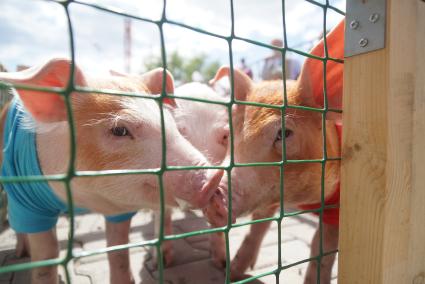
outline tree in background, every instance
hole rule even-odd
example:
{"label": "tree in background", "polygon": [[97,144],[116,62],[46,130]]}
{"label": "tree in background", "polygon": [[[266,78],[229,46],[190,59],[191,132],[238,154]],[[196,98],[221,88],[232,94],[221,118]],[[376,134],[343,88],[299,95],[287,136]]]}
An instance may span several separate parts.
{"label": "tree in background", "polygon": [[[195,81],[207,82],[213,78],[220,65],[219,61],[214,61],[208,62],[206,54],[199,54],[192,57],[184,57],[178,53],[178,50],[168,54],[167,63],[167,67],[169,71],[173,74],[175,80],[179,84]],[[145,71],[151,70],[158,67],[162,67],[162,58],[159,56],[146,58],[143,66]]]}

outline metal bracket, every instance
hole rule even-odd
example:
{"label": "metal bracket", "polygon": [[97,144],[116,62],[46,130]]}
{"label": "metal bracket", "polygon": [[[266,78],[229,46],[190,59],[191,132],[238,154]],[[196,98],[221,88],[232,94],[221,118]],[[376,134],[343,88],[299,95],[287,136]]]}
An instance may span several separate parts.
{"label": "metal bracket", "polygon": [[386,0],[347,0],[346,7],[345,45],[345,57],[348,57],[384,48],[385,46],[386,8]]}

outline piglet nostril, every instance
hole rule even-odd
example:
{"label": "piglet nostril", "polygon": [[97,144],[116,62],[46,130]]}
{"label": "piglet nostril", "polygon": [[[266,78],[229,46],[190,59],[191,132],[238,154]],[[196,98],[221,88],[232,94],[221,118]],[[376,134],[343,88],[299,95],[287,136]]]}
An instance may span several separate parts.
{"label": "piglet nostril", "polygon": [[219,133],[218,139],[218,143],[226,147],[227,147],[229,138],[229,131],[227,130],[222,131],[224,132]]}
{"label": "piglet nostril", "polygon": [[223,146],[227,146],[228,142],[228,134],[227,134],[223,136],[221,142],[221,143]]}

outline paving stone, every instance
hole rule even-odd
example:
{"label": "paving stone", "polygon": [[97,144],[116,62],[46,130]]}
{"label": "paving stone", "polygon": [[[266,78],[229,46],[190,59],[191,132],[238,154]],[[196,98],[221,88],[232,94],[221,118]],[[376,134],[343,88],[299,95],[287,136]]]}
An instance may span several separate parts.
{"label": "paving stone", "polygon": [[[171,284],[212,283],[224,283],[225,276],[223,272],[215,268],[210,259],[209,244],[209,233],[173,241],[175,249],[175,263],[164,270],[165,283]],[[282,225],[282,249],[284,265],[298,261],[309,257],[309,248],[311,239],[317,227],[317,217],[311,214],[285,218]],[[104,217],[93,213],[75,216],[75,238],[73,246],[75,251],[99,249],[106,247]],[[96,283],[108,283],[109,275],[109,268],[106,254],[101,254],[71,261],[69,265],[70,273],[73,283],[81,284]],[[153,259],[153,249],[149,247],[131,248],[131,262],[133,274],[137,283],[149,284],[158,282],[157,268]],[[277,236],[277,223],[273,222],[263,241],[257,263],[252,271],[248,271],[247,275],[257,275],[276,268],[278,255]],[[138,242],[155,238],[154,229],[154,222],[151,210],[140,211],[133,219],[130,234],[130,242]],[[208,228],[208,224],[202,216],[202,212],[184,212],[177,209],[173,214],[173,229],[175,233],[188,232]],[[0,234],[0,265],[29,261],[29,259],[18,259],[14,258],[15,235],[10,228],[6,228]],[[307,262],[282,271],[279,282],[292,284],[303,283]],[[248,231],[250,226],[245,226],[230,229],[230,248],[232,257],[236,252]],[[67,217],[63,216],[59,219],[57,230],[61,248],[61,256],[65,255],[68,238],[69,223]],[[15,273],[0,274],[0,284],[21,283],[28,283],[30,276],[29,270]],[[249,283],[275,283],[275,275],[270,275],[256,280]],[[337,264],[335,264],[332,273],[333,277],[332,284],[336,284]],[[65,281],[65,273],[60,269],[61,280]],[[240,218],[237,222],[247,222],[250,218]]]}
{"label": "paving stone", "polygon": [[191,247],[195,249],[204,251],[208,253],[210,256],[210,241],[208,236],[207,238],[202,241],[192,242],[190,243]]}
{"label": "paving stone", "polygon": [[[0,280],[3,281],[7,281],[10,283],[29,283],[29,281],[23,281],[26,279],[30,279],[30,271],[32,270],[21,270],[23,271],[4,273],[6,274],[0,274]],[[9,250],[7,251],[2,251],[1,253],[2,257],[0,257],[2,259],[1,266],[11,265],[14,264],[30,262],[30,260],[28,257],[22,258],[17,258],[14,250]],[[24,282],[15,282],[19,280]]]}
{"label": "paving stone", "polygon": [[280,283],[287,284],[302,284],[304,281],[305,270],[306,268],[306,264],[303,264],[295,266],[282,270],[279,276]]}
{"label": "paving stone", "polygon": [[272,245],[274,246],[262,246],[260,249],[260,253],[257,259],[257,261],[254,267],[254,271],[258,270],[265,269],[269,271],[275,269],[277,269],[278,257],[278,251],[277,246]]}
{"label": "paving stone", "polygon": [[297,240],[292,241],[288,242],[282,244],[282,262],[284,265],[294,263],[310,257],[310,248],[303,242],[297,239]]}
{"label": "paving stone", "polygon": [[102,215],[98,214],[86,214],[84,215],[80,215],[76,217],[76,221],[79,224],[75,231],[75,237],[85,242],[89,242],[95,240],[104,239],[104,234],[105,230],[104,225],[104,219]]}
{"label": "paving stone", "polygon": [[198,235],[185,238],[186,243],[187,242],[191,245],[195,247],[197,247],[199,243],[203,243],[207,242],[208,243],[210,239],[211,235],[212,234],[201,234],[203,235]]}
{"label": "paving stone", "polygon": [[[73,267],[73,271],[76,275],[88,277],[92,283],[98,283],[93,281],[97,274],[101,275],[106,273],[109,275],[108,265],[107,258],[106,254],[99,254],[101,255],[87,256],[78,259],[74,261]],[[105,276],[105,279],[108,279],[108,276]],[[102,279],[97,279],[98,282]],[[93,268],[96,267],[96,269]]]}
{"label": "paving stone", "polygon": [[[180,266],[188,263],[195,262],[201,260],[209,259],[210,257],[209,251],[205,250],[200,250],[191,246],[190,244],[183,239],[179,239],[174,241],[173,247],[174,251],[174,257],[172,267],[176,266]],[[146,266],[152,271],[156,270],[157,266],[153,258],[147,261]],[[154,250],[156,249],[152,247],[149,251],[151,255],[155,255]]]}
{"label": "paving stone", "polygon": [[187,220],[191,220],[201,218],[205,218],[200,210],[187,211],[179,210],[173,210],[172,217],[173,220],[183,220],[181,219]]}
{"label": "paving stone", "polygon": [[[270,229],[267,233],[263,241],[262,245],[266,245],[273,244],[278,242],[278,227],[276,223],[273,223]],[[288,234],[283,230],[281,230],[281,242],[285,242],[289,241],[294,240],[295,236],[293,235]]]}
{"label": "paving stone", "polygon": [[[75,275],[82,277],[88,278],[91,282],[88,283],[109,283],[109,268],[105,254],[105,259],[101,259],[95,256],[86,257],[84,262],[81,261],[82,259],[75,261],[74,266],[74,271]],[[130,258],[132,271],[136,281],[136,283],[145,283],[145,278],[149,280],[149,274],[141,273],[143,261],[144,258],[146,258],[147,252],[142,248],[134,248],[130,250],[131,254]],[[151,283],[147,281],[146,283]]]}
{"label": "paving stone", "polygon": [[[61,216],[58,220],[56,227],[57,236],[58,240],[64,242],[68,240],[69,232],[69,227],[70,225],[69,218],[65,216]],[[77,222],[74,222],[74,233],[76,228],[75,223]]]}
{"label": "paving stone", "polygon": [[14,249],[16,245],[16,235],[14,231],[9,227],[5,227],[1,233],[0,234],[0,251]]}
{"label": "paving stone", "polygon": [[[90,216],[88,221],[91,225],[83,224],[81,225],[80,230],[76,236],[77,239],[81,241],[83,245],[82,249],[86,251],[90,251],[107,247],[106,246],[106,240],[104,224],[104,218],[101,214],[97,216]],[[130,243],[134,243],[154,238],[152,219],[147,217],[151,214],[148,212],[143,212],[139,213],[133,218],[130,233]],[[100,254],[92,257],[98,261],[102,260],[107,261],[107,257],[106,254]],[[85,257],[80,260],[84,264],[88,259]],[[82,231],[84,227],[86,228],[85,232]],[[90,232],[86,230],[92,228]]]}
{"label": "paving stone", "polygon": [[[233,258],[240,246],[243,241],[249,230],[249,226],[244,226],[242,227],[238,227],[231,230],[229,235],[230,239],[230,248],[231,258]],[[277,225],[275,222],[271,227],[271,228],[267,233],[262,243],[262,248],[270,246],[274,247],[270,250],[276,251],[276,260],[277,256],[277,251],[278,249],[276,244],[278,240],[277,231]],[[189,241],[192,247],[203,250],[210,251],[210,246],[209,235],[204,235],[202,241],[197,242],[193,242]],[[296,239],[294,236],[287,234],[282,234],[282,242],[287,242],[292,241]],[[260,253],[261,255],[263,252],[263,248]]]}
{"label": "paving stone", "polygon": [[[260,284],[276,284],[276,278],[274,274],[270,275],[269,275],[261,277],[249,282],[251,284],[251,283]],[[254,276],[259,275],[264,272],[268,272],[270,270],[267,270],[263,271],[256,271],[251,273],[247,273],[248,276]]]}
{"label": "paving stone", "polygon": [[31,278],[31,274],[30,271],[28,271],[24,272],[14,273],[14,275],[13,280],[9,283],[18,284],[25,284],[30,283]]}
{"label": "paving stone", "polygon": [[[70,261],[68,264],[68,270],[70,275],[71,283],[78,284],[89,284],[91,283],[89,278],[85,276],[76,275],[74,269],[74,261]],[[67,283],[66,280],[66,274],[65,269],[61,266],[59,266],[59,270],[58,271],[60,280],[59,282],[60,284],[64,284]]]}
{"label": "paving stone", "polygon": [[154,220],[152,211],[148,210],[143,210],[139,212],[133,217],[131,224],[130,235],[130,240],[138,241],[141,240],[150,240],[155,238],[155,233]]}
{"label": "paving stone", "polygon": [[[193,262],[182,265],[175,266],[165,269],[163,275],[165,280],[173,284],[210,284],[225,283],[225,277],[223,272],[213,267],[212,263],[208,260],[202,260],[200,261]],[[156,280],[158,278],[158,273],[156,270],[152,273]]]}
{"label": "paving stone", "polygon": [[207,229],[210,228],[206,220],[202,218],[197,218],[195,219],[182,219],[174,221],[173,224],[177,227],[184,233],[190,232]]}
{"label": "paving stone", "polygon": [[298,225],[294,225],[286,227],[284,224],[282,227],[282,235],[290,237],[290,236],[302,241],[307,245],[310,245],[313,236],[316,230],[316,227],[311,227],[313,226],[302,224],[304,223],[299,223]]}
{"label": "paving stone", "polygon": [[332,277],[333,279],[337,279],[338,271],[338,255],[337,253],[334,265],[332,271]]}
{"label": "paving stone", "polygon": [[[7,250],[3,251],[3,249],[0,253],[0,266],[4,266],[10,264],[10,260],[16,258],[15,253],[16,252],[12,249],[13,250]],[[13,277],[13,273],[3,273],[5,274],[0,274],[0,281],[11,281]]]}

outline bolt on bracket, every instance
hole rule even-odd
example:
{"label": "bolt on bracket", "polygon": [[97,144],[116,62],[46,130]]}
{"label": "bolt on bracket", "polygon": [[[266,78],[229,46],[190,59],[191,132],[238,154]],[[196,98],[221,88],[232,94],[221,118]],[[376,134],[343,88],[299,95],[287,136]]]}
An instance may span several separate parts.
{"label": "bolt on bracket", "polygon": [[345,45],[345,57],[348,57],[384,48],[385,46],[386,9],[386,0],[347,0],[346,5]]}

